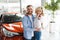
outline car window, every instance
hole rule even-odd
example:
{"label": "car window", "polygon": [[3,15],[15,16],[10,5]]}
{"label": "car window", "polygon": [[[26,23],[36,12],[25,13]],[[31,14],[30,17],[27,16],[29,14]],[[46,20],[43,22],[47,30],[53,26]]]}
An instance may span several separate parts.
{"label": "car window", "polygon": [[13,15],[4,15],[3,18],[3,22],[6,23],[17,22],[21,22],[22,21],[22,17],[21,16]]}

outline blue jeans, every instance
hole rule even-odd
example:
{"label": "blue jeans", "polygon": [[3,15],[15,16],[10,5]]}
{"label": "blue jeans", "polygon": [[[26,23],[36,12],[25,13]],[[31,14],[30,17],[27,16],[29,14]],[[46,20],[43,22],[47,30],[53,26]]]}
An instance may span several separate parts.
{"label": "blue jeans", "polygon": [[34,34],[34,40],[41,40],[41,31],[35,31]]}

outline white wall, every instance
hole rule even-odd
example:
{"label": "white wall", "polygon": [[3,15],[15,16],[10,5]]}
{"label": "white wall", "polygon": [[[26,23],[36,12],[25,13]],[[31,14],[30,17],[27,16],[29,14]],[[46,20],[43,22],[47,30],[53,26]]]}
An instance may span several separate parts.
{"label": "white wall", "polygon": [[34,7],[41,6],[41,0],[22,0],[22,8],[26,7],[28,5],[33,5]]}

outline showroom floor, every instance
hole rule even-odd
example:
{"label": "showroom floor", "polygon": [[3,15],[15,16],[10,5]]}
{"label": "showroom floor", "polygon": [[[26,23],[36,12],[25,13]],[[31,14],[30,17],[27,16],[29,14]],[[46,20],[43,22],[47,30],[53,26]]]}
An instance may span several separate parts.
{"label": "showroom floor", "polygon": [[[59,21],[60,21],[60,14],[59,15],[55,15],[55,23],[50,24],[49,22],[48,23],[46,22],[44,26],[45,26],[45,29],[44,30],[42,30],[42,37],[41,37],[41,40],[60,40],[60,29],[59,28],[60,28],[60,22]],[[51,30],[49,31],[49,29]],[[49,21],[47,20],[47,21]],[[46,24],[47,23],[47,25]],[[49,16],[48,16],[49,17]],[[51,28],[51,29],[50,29]]]}

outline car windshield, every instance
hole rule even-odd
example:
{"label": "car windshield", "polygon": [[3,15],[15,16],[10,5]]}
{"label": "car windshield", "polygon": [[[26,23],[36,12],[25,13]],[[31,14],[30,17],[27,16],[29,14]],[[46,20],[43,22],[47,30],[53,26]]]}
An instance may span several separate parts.
{"label": "car windshield", "polygon": [[3,18],[3,23],[7,23],[16,22],[21,22],[22,21],[22,17],[20,16],[15,15],[17,14],[13,15],[9,15],[11,14],[7,15],[4,15]]}

